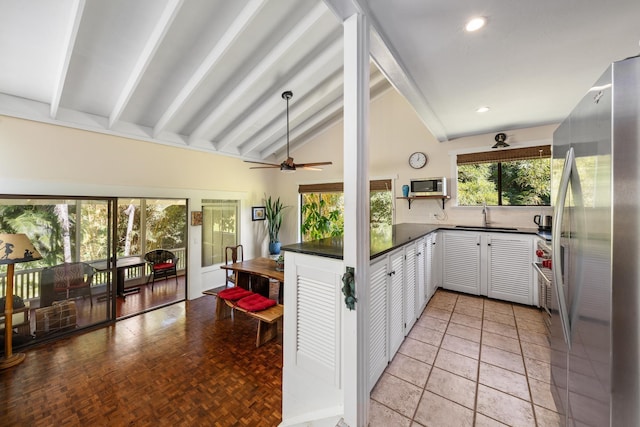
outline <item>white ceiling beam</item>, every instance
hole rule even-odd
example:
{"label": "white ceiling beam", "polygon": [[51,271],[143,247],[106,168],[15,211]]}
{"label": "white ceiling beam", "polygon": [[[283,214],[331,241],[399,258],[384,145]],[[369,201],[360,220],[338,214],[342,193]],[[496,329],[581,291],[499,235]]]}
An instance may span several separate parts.
{"label": "white ceiling beam", "polygon": [[372,30],[370,36],[370,55],[376,65],[396,90],[405,97],[416,112],[422,122],[440,142],[448,141],[448,137],[444,126],[431,107],[425,96],[418,88],[413,78],[407,71],[399,56],[387,37],[381,30],[381,26],[377,21],[364,0],[323,0],[337,17],[343,20],[357,12],[366,16],[369,21]]}
{"label": "white ceiling beam", "polygon": [[109,117],[109,122],[108,127],[112,128],[115,122],[119,120],[130,99],[137,87],[142,77],[173,22],[183,4],[184,0],[169,0],[148,39],[143,49],[139,54],[138,59],[127,80]]}
{"label": "white ceiling beam", "polygon": [[[287,89],[301,86],[320,70],[326,71],[328,66],[335,62],[333,66],[336,71],[342,67],[342,56],[343,48],[342,37],[339,37],[327,48],[309,62],[290,80],[286,82]],[[280,125],[271,124],[271,126],[265,127],[263,133],[267,133],[269,136],[261,138],[259,137],[255,138],[249,143],[242,146],[241,151],[243,154],[252,151],[270,139],[277,130],[283,127]],[[273,112],[274,109],[278,108],[277,104],[283,105],[281,96],[274,96],[267,101],[265,107],[258,110]],[[234,140],[236,136],[246,128],[242,122],[236,127],[234,133],[230,134],[231,137],[220,142],[226,143],[217,148],[220,150],[228,145]]]}
{"label": "white ceiling beam", "polygon": [[357,0],[324,0],[324,3],[331,9],[335,16],[339,18],[341,22],[356,13],[363,13],[361,8]]}
{"label": "white ceiling beam", "polygon": [[[193,132],[190,136],[189,141],[192,142],[201,138],[212,125],[215,121],[219,119],[229,107],[239,99],[256,83],[261,79],[263,74],[269,70],[294,44],[297,40],[305,34],[327,11],[326,7],[323,3],[319,3],[302,19],[287,34],[243,80],[209,113]],[[222,147],[215,147],[219,150]]]}
{"label": "white ceiling beam", "polygon": [[235,19],[221,38],[197,69],[168,108],[154,127],[152,136],[156,137],[168,124],[185,104],[219,60],[230,48],[234,42],[242,33],[246,27],[265,4],[266,0],[251,0],[243,9]]}
{"label": "white ceiling beam", "polygon": [[64,40],[65,40],[64,51],[61,55],[61,59],[57,73],[57,77],[55,85],[52,92],[52,97],[50,107],[50,116],[55,119],[57,115],[67,75],[69,65],[73,51],[85,4],[85,0],[75,0],[69,12],[69,24],[66,30]]}
{"label": "white ceiling beam", "polygon": [[393,52],[392,48],[385,42],[378,32],[374,30],[371,32],[370,45],[370,55],[376,65],[398,92],[403,95],[414,109],[425,126],[429,129],[433,136],[441,142],[447,141],[448,137],[445,129],[442,123],[432,108],[424,95],[418,88],[413,79],[406,70],[401,61],[396,60],[399,56]]}

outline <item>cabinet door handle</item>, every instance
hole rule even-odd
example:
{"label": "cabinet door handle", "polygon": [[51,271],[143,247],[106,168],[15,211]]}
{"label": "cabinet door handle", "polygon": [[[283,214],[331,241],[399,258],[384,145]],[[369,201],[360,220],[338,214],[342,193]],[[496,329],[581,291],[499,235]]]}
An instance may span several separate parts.
{"label": "cabinet door handle", "polygon": [[491,243],[488,243],[488,246],[491,246]]}
{"label": "cabinet door handle", "polygon": [[391,276],[395,274],[395,271],[392,271],[388,273],[388,276]]}
{"label": "cabinet door handle", "polygon": [[420,252],[416,253],[416,257],[420,256],[420,255],[423,253]]}

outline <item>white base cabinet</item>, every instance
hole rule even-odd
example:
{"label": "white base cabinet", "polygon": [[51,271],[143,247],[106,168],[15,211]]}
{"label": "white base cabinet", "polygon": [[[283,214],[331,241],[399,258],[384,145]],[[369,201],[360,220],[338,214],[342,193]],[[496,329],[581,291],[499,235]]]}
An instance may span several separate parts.
{"label": "white base cabinet", "polygon": [[480,242],[483,233],[462,231],[446,231],[442,233],[443,235],[443,248],[442,255],[443,259],[442,270],[442,287],[446,289],[476,295],[480,295]]}
{"label": "white base cabinet", "polygon": [[404,318],[404,289],[405,265],[404,261],[405,255],[404,248],[399,248],[384,256],[378,258],[370,265],[369,299],[370,303],[369,318],[369,390],[371,390],[386,367],[388,363],[393,357],[402,343],[405,335]]}
{"label": "white base cabinet", "polygon": [[425,257],[424,261],[425,265],[425,280],[424,284],[425,288],[425,299],[422,310],[434,294],[436,290],[441,284],[441,250],[442,246],[439,241],[442,237],[442,233],[432,233],[424,237],[425,243]]}
{"label": "white base cabinet", "polygon": [[535,274],[531,265],[535,262],[535,238],[529,235],[505,234],[491,233],[486,236],[487,296],[491,298],[529,305],[537,305],[537,288],[535,284]]}
{"label": "white base cabinet", "polygon": [[374,260],[370,266],[369,299],[370,304],[369,315],[369,390],[371,390],[397,351],[435,290],[432,286],[437,286],[436,269],[432,264],[435,259],[435,240],[429,239],[429,235],[408,244]]}
{"label": "white base cabinet", "polygon": [[389,293],[388,276],[389,268],[388,257],[382,257],[371,264],[370,269],[369,300],[369,382],[371,390],[386,367],[390,359],[389,354],[389,320],[388,303]]}
{"label": "white base cabinet", "polygon": [[405,276],[403,297],[404,321],[403,337],[410,331],[416,320],[417,304],[419,298],[418,291],[419,286],[418,279],[418,273],[419,263],[417,258],[419,255],[417,241],[404,247],[404,272]]}
{"label": "white base cabinet", "polygon": [[454,231],[443,231],[442,288],[451,290],[529,305],[534,305],[537,300],[537,291],[532,263],[535,262],[535,236],[524,234]]}

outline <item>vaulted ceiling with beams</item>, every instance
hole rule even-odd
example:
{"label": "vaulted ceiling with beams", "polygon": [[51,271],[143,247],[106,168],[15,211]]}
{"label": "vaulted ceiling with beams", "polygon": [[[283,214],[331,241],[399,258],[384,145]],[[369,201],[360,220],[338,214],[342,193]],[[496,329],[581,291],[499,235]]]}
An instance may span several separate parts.
{"label": "vaulted ceiling with beams", "polygon": [[[292,151],[342,117],[343,53],[342,19],[356,11],[365,14],[371,24],[371,92],[373,97],[393,86],[410,102],[417,114],[438,140],[447,141],[464,136],[560,122],[611,62],[638,54],[640,0],[566,0],[512,1],[488,0],[475,2],[407,0],[109,0],[0,0],[0,114],[123,136],[257,161],[281,161],[286,148],[285,104],[280,93],[291,89],[290,118]],[[485,16],[488,25],[475,33],[464,32],[465,21],[474,16]],[[483,105],[491,108],[483,115],[474,110]]]}

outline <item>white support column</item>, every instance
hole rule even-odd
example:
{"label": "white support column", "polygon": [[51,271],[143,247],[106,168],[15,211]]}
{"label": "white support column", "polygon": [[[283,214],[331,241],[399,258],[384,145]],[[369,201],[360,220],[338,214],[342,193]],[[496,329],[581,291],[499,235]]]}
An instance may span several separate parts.
{"label": "white support column", "polygon": [[344,420],[351,427],[367,426],[369,399],[367,380],[368,352],[368,282],[370,257],[369,188],[369,160],[368,145],[369,113],[369,24],[365,15],[355,14],[344,20],[344,202],[344,266],[355,267],[355,277],[357,302],[355,311],[350,311],[343,304],[343,354]]}

